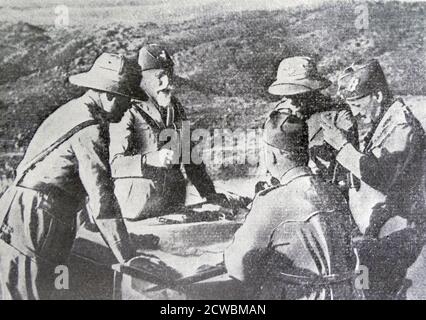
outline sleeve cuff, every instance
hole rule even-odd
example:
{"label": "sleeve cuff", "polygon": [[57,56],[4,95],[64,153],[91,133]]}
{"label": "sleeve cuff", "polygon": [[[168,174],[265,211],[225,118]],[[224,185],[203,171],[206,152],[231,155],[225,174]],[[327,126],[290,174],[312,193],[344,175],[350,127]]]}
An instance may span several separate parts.
{"label": "sleeve cuff", "polygon": [[355,147],[351,144],[346,144],[339,152],[336,157],[336,159],[341,165],[347,169],[353,174],[359,178],[360,176],[360,161],[363,154],[355,149]]}
{"label": "sleeve cuff", "polygon": [[142,155],[137,155],[133,156],[120,156],[116,158],[112,161],[111,168],[113,178],[119,178],[138,177],[142,177],[143,173],[142,172]]}

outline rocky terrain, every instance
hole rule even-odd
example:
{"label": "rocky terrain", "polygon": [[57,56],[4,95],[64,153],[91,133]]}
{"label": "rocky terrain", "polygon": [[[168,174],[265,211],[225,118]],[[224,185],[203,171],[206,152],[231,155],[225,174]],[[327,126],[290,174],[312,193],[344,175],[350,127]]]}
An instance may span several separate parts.
{"label": "rocky terrain", "polygon": [[[177,22],[175,18],[167,22],[119,23],[87,24],[73,25],[64,29],[56,28],[52,25],[36,25],[25,22],[3,22],[0,26],[0,152],[0,174],[4,179],[11,178],[15,167],[38,125],[56,108],[68,100],[79,95],[82,91],[66,82],[69,75],[87,70],[96,57],[104,51],[135,55],[143,43],[154,42],[165,44],[173,54],[176,63],[179,97],[187,108],[193,127],[243,129],[259,127],[275,98],[267,94],[267,86],[274,80],[276,67],[282,58],[294,55],[310,55],[318,61],[320,70],[335,81],[338,71],[356,60],[374,57],[380,59],[393,91],[398,94],[420,96],[426,93],[425,36],[425,3],[374,2],[369,4],[369,29],[359,31],[354,24],[357,17],[354,3],[347,2],[309,8],[299,7],[284,10],[231,12],[206,16]],[[213,173],[218,177],[245,175],[245,170],[233,167],[215,169]],[[334,94],[336,88],[331,86],[329,93]]]}

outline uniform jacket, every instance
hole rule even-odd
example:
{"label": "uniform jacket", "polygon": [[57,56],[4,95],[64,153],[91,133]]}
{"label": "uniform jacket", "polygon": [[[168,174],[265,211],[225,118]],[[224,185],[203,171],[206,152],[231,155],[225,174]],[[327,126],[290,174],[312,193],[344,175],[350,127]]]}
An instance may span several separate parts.
{"label": "uniform jacket", "polygon": [[[143,163],[143,158],[147,153],[156,151],[162,148],[168,140],[163,138],[163,134],[176,135],[175,144],[171,147],[178,153],[180,148],[190,150],[190,136],[188,131],[187,139],[181,139],[182,121],[187,120],[184,109],[176,98],[172,98],[172,119],[166,119],[166,115],[160,113],[160,109],[151,97],[146,101],[134,101],[133,106],[124,116],[120,123],[110,125],[111,136],[110,151],[112,173],[116,183],[116,194],[121,199],[120,190],[120,180],[131,178],[143,178],[145,182],[139,182],[140,196],[135,200],[140,201],[146,201],[145,208],[149,211],[157,211],[175,207],[179,204],[184,204],[186,183],[181,170],[181,160],[170,169],[151,167]],[[213,184],[206,171],[204,164],[198,165],[191,163],[185,162],[184,167],[186,175],[197,189],[202,197],[215,192]],[[168,128],[166,121],[170,121]]]}
{"label": "uniform jacket", "polygon": [[100,108],[95,105],[93,100],[87,94],[79,98],[71,101],[59,108],[44,121],[35,134],[18,169],[18,174],[35,156],[77,125],[88,120],[97,120],[97,124],[84,128],[63,143],[27,173],[17,185],[13,185],[1,198],[0,210],[5,218],[2,225],[3,239],[18,250],[27,255],[54,261],[66,258],[72,245],[75,235],[75,223],[77,212],[87,204],[88,209],[95,220],[103,236],[119,261],[125,261],[131,257],[131,249],[127,231],[122,219],[113,191],[113,184],[110,173],[108,147],[109,143],[108,124]]}
{"label": "uniform jacket", "polygon": [[345,200],[336,187],[320,180],[306,167],[296,167],[286,173],[283,177],[279,186],[260,192],[253,202],[252,208],[241,228],[236,232],[233,243],[225,250],[225,264],[230,276],[247,283],[249,287],[264,288],[260,294],[262,298],[308,299],[325,299],[333,297],[343,299],[351,298],[352,292],[350,281],[345,281],[334,287],[331,293],[330,289],[296,285],[276,277],[279,271],[294,276],[311,277],[338,274],[342,275],[355,271],[355,258],[350,245],[350,236],[351,226],[349,209]]}
{"label": "uniform jacket", "polygon": [[424,219],[423,170],[424,132],[419,122],[413,115],[410,110],[401,100],[397,100],[389,108],[373,131],[363,150],[359,150],[356,145],[346,145],[337,156],[337,161],[349,170],[355,180],[360,180],[356,188],[350,189],[350,207],[355,218],[364,233],[368,226],[372,236],[376,236],[383,224],[391,217],[400,216],[412,222],[420,222]]}

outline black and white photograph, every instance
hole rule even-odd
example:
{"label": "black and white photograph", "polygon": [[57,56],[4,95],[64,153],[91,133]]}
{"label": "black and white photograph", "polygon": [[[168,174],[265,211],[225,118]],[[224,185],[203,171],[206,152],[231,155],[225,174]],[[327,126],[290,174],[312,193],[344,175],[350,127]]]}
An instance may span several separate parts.
{"label": "black and white photograph", "polygon": [[[426,300],[426,0],[0,0],[0,300],[164,300],[158,315],[267,315],[265,300]],[[172,301],[221,301],[198,310],[194,307],[174,307]]]}

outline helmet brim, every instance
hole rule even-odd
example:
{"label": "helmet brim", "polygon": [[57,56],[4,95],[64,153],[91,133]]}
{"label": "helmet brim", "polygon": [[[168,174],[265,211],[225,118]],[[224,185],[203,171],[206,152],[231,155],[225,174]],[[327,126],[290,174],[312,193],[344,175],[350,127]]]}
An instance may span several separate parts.
{"label": "helmet brim", "polygon": [[273,95],[288,96],[300,94],[313,91],[325,89],[331,85],[331,81],[322,78],[323,79],[313,79],[291,80],[291,82],[288,80],[277,80],[269,87],[268,92]]}
{"label": "helmet brim", "polygon": [[73,75],[69,77],[69,83],[82,87],[97,90],[114,94],[131,98],[137,98],[137,92],[126,87],[124,79],[123,81],[113,79],[109,79],[98,75],[96,75],[89,71],[89,72]]}

